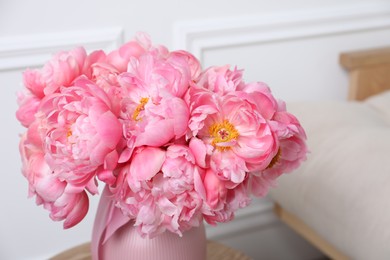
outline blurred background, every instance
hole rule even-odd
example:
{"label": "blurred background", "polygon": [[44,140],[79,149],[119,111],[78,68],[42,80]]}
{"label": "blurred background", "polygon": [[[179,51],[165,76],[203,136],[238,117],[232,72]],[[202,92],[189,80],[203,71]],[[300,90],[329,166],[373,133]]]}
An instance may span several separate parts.
{"label": "blurred background", "polygon": [[[190,1],[168,0],[162,1],[104,0],[62,1],[38,0],[0,0],[0,141],[0,152],[2,184],[0,190],[0,260],[22,259],[29,260],[46,259],[68,248],[90,240],[91,233],[98,197],[91,198],[91,207],[85,221],[70,230],[62,230],[62,224],[51,221],[46,210],[35,205],[34,199],[27,199],[27,183],[20,171],[21,166],[18,149],[19,134],[25,131],[15,119],[17,91],[22,89],[22,71],[29,67],[40,67],[56,51],[69,49],[82,45],[89,50],[99,49],[112,50],[132,38],[137,31],[147,32],[155,43],[166,45],[170,49],[185,49],[195,54],[202,62],[203,66],[230,64],[245,69],[244,78],[248,81],[263,81],[269,84],[275,96],[287,101],[320,100],[346,100],[348,82],[347,73],[337,64],[340,52],[386,46],[390,46],[390,2],[386,0],[280,0],[273,1],[259,0],[204,0]],[[255,259],[321,259],[322,255],[290,230],[274,216],[270,198],[254,199],[253,205],[237,213],[236,221],[213,228],[207,227],[208,237],[243,251]]]}

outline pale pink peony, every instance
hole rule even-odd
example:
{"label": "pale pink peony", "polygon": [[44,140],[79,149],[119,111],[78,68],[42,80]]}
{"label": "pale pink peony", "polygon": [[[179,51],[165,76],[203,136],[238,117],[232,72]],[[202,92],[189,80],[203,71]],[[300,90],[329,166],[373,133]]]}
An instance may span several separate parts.
{"label": "pale pink peony", "polygon": [[119,73],[127,71],[128,65],[131,59],[138,59],[142,55],[148,52],[151,47],[152,47],[150,37],[143,33],[138,33],[135,40],[127,42],[118,49],[111,52],[107,55],[107,63],[113,66]]}
{"label": "pale pink peony", "polygon": [[35,115],[38,109],[41,100],[37,97],[36,96],[29,93],[26,94],[22,92],[18,92],[18,100],[19,108],[16,113],[17,118],[21,123],[24,127],[28,127],[36,120]]}
{"label": "pale pink peony", "polygon": [[210,67],[203,72],[202,73],[197,81],[197,85],[202,86],[202,87],[220,95],[224,95],[230,92],[234,92],[244,84],[242,80],[242,70],[238,70],[235,68],[232,72],[230,69],[230,65],[226,65],[221,67],[215,66]]}
{"label": "pale pink peony", "polygon": [[40,133],[45,144],[45,158],[52,171],[71,184],[75,191],[79,191],[86,188],[93,193],[97,192],[96,187],[95,174],[100,179],[112,184],[115,180],[113,172],[117,164],[118,158],[117,146],[122,136],[122,126],[116,116],[111,112],[109,100],[105,92],[99,88],[92,82],[84,78],[81,78],[74,82],[74,86],[62,89],[60,93],[46,97],[42,102],[39,111]]}
{"label": "pale pink peony", "polygon": [[117,204],[122,210],[124,214],[135,220],[135,225],[141,235],[152,237],[167,230],[181,235],[183,231],[187,230],[192,227],[199,225],[202,218],[201,210],[202,206],[202,200],[199,194],[204,188],[201,179],[202,171],[195,163],[195,159],[191,151],[187,146],[181,145],[170,145],[166,152],[159,148],[137,148],[134,152],[131,162],[121,170],[118,179],[118,184],[115,194],[117,194]]}
{"label": "pale pink peony", "polygon": [[205,187],[206,193],[206,197],[204,200],[203,215],[206,222],[212,225],[215,225],[219,222],[228,222],[234,218],[234,213],[239,209],[248,206],[251,200],[249,196],[249,191],[245,182],[240,184],[232,189],[228,189],[227,186],[223,180],[217,176],[213,170],[209,169],[206,173],[203,182]]}
{"label": "pale pink peony", "polygon": [[122,100],[127,97],[124,95],[123,90],[118,81],[119,71],[115,67],[108,63],[104,62],[100,62],[92,65],[91,68],[91,77],[95,84],[100,88],[106,92],[108,98],[111,104],[111,110],[113,114],[119,117],[121,110],[121,106]]}
{"label": "pale pink peony", "polygon": [[127,72],[134,80],[137,85],[141,85],[145,88],[164,93],[167,92],[177,97],[181,98],[187,90],[191,81],[195,79],[194,76],[196,76],[198,68],[197,60],[188,55],[185,55],[184,52],[172,52],[174,53],[169,53],[164,56],[159,55],[160,53],[152,54],[154,53],[149,53],[142,56],[137,59],[132,59],[129,64]]}
{"label": "pale pink peony", "polygon": [[26,70],[23,75],[24,84],[29,91],[36,97],[41,99],[47,95],[58,92],[61,87],[71,86],[74,80],[78,77],[82,75],[92,79],[93,78],[92,71],[92,66],[96,63],[105,61],[106,57],[105,53],[102,51],[95,51],[88,55],[86,53],[85,48],[79,47],[72,50],[60,52],[53,56],[51,60],[46,63],[42,69]]}
{"label": "pale pink peony", "polygon": [[78,193],[67,192],[67,184],[58,178],[58,174],[54,173],[46,162],[45,157],[42,140],[39,137],[38,128],[38,124],[32,124],[25,135],[21,139],[19,148],[22,159],[22,171],[29,183],[29,197],[36,196],[36,204],[45,206],[43,207],[50,211],[50,216],[53,220],[58,221],[65,220],[63,226],[65,228],[69,228],[79,223],[85,216],[88,210],[88,198],[85,191]]}
{"label": "pale pink peony", "polygon": [[190,53],[182,50],[178,51],[170,52],[168,60],[175,68],[181,70],[185,70],[189,69],[190,73],[190,78],[193,80],[199,79],[198,78],[201,72],[201,65],[198,59]]}
{"label": "pale pink peony", "polygon": [[53,57],[50,61],[46,63],[42,69],[26,70],[23,74],[23,78],[26,89],[25,93],[19,93],[18,98],[19,108],[16,114],[17,118],[24,126],[28,127],[35,119],[35,114],[39,105],[39,103],[46,95],[50,95],[53,93],[58,93],[60,88],[70,86],[77,77],[84,75],[89,78],[93,78],[92,71],[92,65],[105,59],[105,55],[103,51],[96,51],[88,55],[82,46],[67,52],[60,52]]}
{"label": "pale pink peony", "polygon": [[26,70],[23,75],[26,88],[30,90],[34,95],[40,98],[58,91],[61,86],[69,86],[77,76],[82,75],[85,61],[87,57],[85,49],[80,47],[68,52],[59,52],[48,62],[45,65],[41,70]]}
{"label": "pale pink peony", "polygon": [[19,144],[19,148],[22,160],[22,172],[28,181],[29,183],[29,196],[36,195],[43,198],[46,201],[55,201],[62,194],[66,184],[57,179],[57,175],[53,174],[45,159],[45,154],[43,148],[43,141],[40,137],[38,128],[40,126],[36,123],[31,125],[26,133],[22,137]]}
{"label": "pale pink peony", "polygon": [[[106,92],[113,95],[117,96],[117,93],[110,91],[115,87],[119,87],[117,78],[119,73],[119,72],[115,67],[108,63],[102,62],[98,62],[100,63],[96,63],[91,66],[91,76],[90,78],[101,88]],[[121,95],[120,98],[122,98]]]}

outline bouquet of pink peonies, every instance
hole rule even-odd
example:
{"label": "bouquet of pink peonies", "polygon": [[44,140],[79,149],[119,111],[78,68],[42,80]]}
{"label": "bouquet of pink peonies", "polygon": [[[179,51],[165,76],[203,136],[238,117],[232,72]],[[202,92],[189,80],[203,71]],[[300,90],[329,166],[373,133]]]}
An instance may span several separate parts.
{"label": "bouquet of pink peonies", "polygon": [[69,228],[80,222],[89,210],[89,195],[98,194],[98,180],[110,190],[115,206],[132,221],[141,235],[154,236],[168,230],[179,235],[204,220],[211,224],[232,220],[237,209],[247,206],[252,195],[265,196],[277,177],[296,168],[306,157],[305,133],[298,120],[287,111],[284,103],[275,99],[267,85],[259,82],[245,83],[242,78],[243,71],[224,66],[216,66],[203,70],[195,57],[186,51],[169,51],[163,46],[152,45],[148,35],[138,34],[136,39],[109,53],[98,51],[87,54],[83,48],[58,53],[39,70],[25,70],[24,75],[25,91],[18,96],[19,108],[16,115],[18,119],[28,130],[21,136],[20,147],[23,174],[29,182],[29,196],[36,196],[36,203],[50,211],[50,217],[57,221],[64,220],[64,228]]}

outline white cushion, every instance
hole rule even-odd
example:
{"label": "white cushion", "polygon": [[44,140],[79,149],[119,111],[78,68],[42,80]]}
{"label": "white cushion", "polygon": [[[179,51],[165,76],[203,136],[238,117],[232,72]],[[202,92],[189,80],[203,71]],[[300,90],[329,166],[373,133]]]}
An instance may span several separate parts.
{"label": "white cushion", "polygon": [[372,107],[374,109],[381,115],[382,115],[387,122],[390,122],[390,90],[378,95],[376,95],[371,97],[366,100],[365,99],[365,103]]}
{"label": "white cushion", "polygon": [[329,242],[353,259],[390,259],[390,105],[390,91],[384,100],[383,96],[373,98],[365,102],[320,102],[314,103],[304,102],[292,104],[288,104],[288,109],[298,117],[307,132],[309,152],[307,161],[295,172],[284,175],[279,179],[277,187],[271,191],[271,197],[287,210],[297,216]]}

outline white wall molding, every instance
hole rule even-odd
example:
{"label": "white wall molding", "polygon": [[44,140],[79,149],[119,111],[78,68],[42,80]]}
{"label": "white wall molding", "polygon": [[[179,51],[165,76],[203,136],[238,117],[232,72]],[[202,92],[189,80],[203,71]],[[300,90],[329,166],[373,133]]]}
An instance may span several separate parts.
{"label": "white wall molding", "polygon": [[9,70],[22,69],[28,67],[34,67],[43,65],[54,53],[63,50],[68,50],[78,46],[84,46],[87,51],[98,49],[111,50],[118,47],[123,41],[123,32],[122,28],[110,28],[95,30],[78,31],[60,32],[40,34],[25,35],[21,35],[5,37],[0,37],[0,71],[5,70]]}
{"label": "white wall molding", "polygon": [[209,49],[219,48],[252,44],[261,44],[273,42],[288,41],[301,38],[321,37],[322,36],[356,32],[370,30],[376,30],[390,28],[390,3],[382,4],[353,4],[346,6],[332,7],[310,10],[292,11],[281,13],[260,14],[256,16],[245,16],[220,19],[215,19],[191,21],[182,21],[175,24],[173,29],[174,45],[174,49],[185,49],[191,52],[202,61],[204,52]]}
{"label": "white wall molding", "polygon": [[251,204],[247,207],[240,210],[236,212],[234,221],[229,222],[225,223],[221,223],[216,226],[206,226],[206,230],[208,239],[216,240],[226,238],[230,238],[241,233],[251,231],[258,231],[268,227],[277,223],[279,223],[277,218],[273,212],[273,204],[268,198],[258,199],[258,198],[253,200]]}

